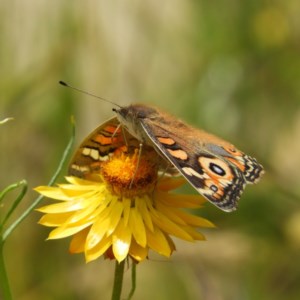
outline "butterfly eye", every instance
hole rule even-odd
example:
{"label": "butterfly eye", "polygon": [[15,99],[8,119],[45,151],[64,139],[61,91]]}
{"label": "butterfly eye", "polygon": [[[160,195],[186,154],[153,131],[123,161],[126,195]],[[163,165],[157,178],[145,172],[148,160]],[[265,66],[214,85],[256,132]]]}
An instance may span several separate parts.
{"label": "butterfly eye", "polygon": [[224,176],[226,173],[224,169],[214,163],[211,162],[209,165],[209,169],[213,172],[220,176]]}
{"label": "butterfly eye", "polygon": [[118,114],[120,115],[124,118],[126,118],[129,113],[129,111],[127,107],[123,107],[125,108],[117,109],[113,110]]}

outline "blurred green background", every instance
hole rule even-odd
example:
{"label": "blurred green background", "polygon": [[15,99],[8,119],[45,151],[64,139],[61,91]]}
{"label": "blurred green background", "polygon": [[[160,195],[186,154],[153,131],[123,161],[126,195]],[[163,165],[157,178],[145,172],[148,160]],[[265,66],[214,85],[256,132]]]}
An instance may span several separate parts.
{"label": "blurred green background", "polygon": [[[193,244],[177,242],[178,250],[169,262],[156,257],[139,265],[135,299],[201,299],[205,300],[240,299],[300,299],[300,77],[300,0],[277,1],[237,0],[202,1],[172,0],[77,1],[13,0],[0,2],[0,118],[15,117],[14,121],[1,126],[0,188],[24,178],[28,180],[30,191],[16,213],[15,218],[37,197],[31,188],[47,184],[56,167],[70,136],[70,116],[74,115],[77,122],[77,138],[79,142],[95,127],[113,115],[110,105],[59,86],[57,81],[62,80],[123,105],[136,102],[146,102],[158,106],[198,127],[203,128],[228,140],[247,153],[256,157],[266,167],[266,174],[258,185],[248,187],[242,197],[239,208],[235,213],[227,214],[208,204],[199,213],[213,221],[219,228],[206,231],[207,242]],[[33,212],[10,237],[6,245],[5,254],[14,297],[19,300],[52,299],[110,299],[114,263],[102,259],[85,265],[83,255],[68,255],[69,240],[45,241],[49,230],[36,224],[41,214]],[[130,286],[130,268],[126,272],[124,296],[128,293]],[[6,202],[14,200],[13,193]]]}

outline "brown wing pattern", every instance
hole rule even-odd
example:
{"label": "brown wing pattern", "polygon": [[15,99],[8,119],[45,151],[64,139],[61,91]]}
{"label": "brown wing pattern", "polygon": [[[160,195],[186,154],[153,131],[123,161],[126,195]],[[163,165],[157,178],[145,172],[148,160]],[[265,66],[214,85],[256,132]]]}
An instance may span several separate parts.
{"label": "brown wing pattern", "polygon": [[[115,117],[102,124],[93,131],[81,144],[78,148],[75,154],[71,160],[69,167],[69,174],[78,177],[85,178],[90,174],[99,172],[101,165],[104,161],[107,161],[117,148],[124,146],[128,143],[132,145],[138,144],[136,140],[126,131],[119,126],[119,122],[116,117]],[[124,135],[126,138],[126,142],[124,140]]]}
{"label": "brown wing pattern", "polygon": [[[236,149],[233,145],[215,136],[189,126],[176,119],[176,126],[171,127],[176,130],[169,131],[168,122],[158,122],[158,120],[142,119],[141,124],[151,140],[159,150],[179,171],[190,183],[197,191],[218,207],[225,211],[232,211],[236,209],[238,201],[247,183],[252,183],[257,182],[263,173],[263,167],[253,158]],[[162,120],[166,121],[166,115]],[[174,122],[174,119],[170,120]]]}

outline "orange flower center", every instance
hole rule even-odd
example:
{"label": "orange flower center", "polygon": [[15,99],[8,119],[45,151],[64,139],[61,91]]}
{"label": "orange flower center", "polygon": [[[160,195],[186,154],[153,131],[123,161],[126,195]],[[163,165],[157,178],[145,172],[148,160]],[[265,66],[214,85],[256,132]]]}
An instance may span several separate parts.
{"label": "orange flower center", "polygon": [[157,179],[158,166],[157,159],[157,155],[154,149],[150,148],[143,148],[142,150],[135,148],[132,154],[127,154],[127,148],[121,151],[115,152],[113,157],[102,165],[101,173],[104,179],[109,185],[115,194],[130,198],[136,196],[140,196],[153,190]]}

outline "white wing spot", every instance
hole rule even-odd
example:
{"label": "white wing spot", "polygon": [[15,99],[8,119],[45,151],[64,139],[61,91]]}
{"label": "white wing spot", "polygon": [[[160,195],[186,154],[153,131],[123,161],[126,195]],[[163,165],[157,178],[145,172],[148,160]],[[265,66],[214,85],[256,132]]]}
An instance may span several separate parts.
{"label": "white wing spot", "polygon": [[83,148],[82,153],[82,155],[87,156],[89,156],[91,152],[91,149],[89,148]]}
{"label": "white wing spot", "polygon": [[73,169],[79,171],[83,173],[85,172],[89,172],[90,171],[89,167],[85,166],[81,166],[74,164],[72,164],[71,167]]}
{"label": "white wing spot", "polygon": [[95,149],[91,149],[90,152],[90,157],[95,160],[98,160],[99,158],[99,152]]}
{"label": "white wing spot", "polygon": [[109,156],[107,155],[105,156],[99,156],[99,161],[107,161],[109,158]]}
{"label": "white wing spot", "polygon": [[198,177],[198,178],[203,179],[203,176],[193,169],[189,167],[184,167],[183,166],[182,171],[185,173],[189,176],[193,176]]}

